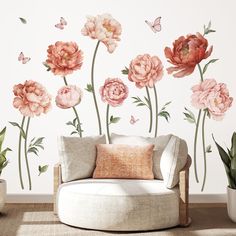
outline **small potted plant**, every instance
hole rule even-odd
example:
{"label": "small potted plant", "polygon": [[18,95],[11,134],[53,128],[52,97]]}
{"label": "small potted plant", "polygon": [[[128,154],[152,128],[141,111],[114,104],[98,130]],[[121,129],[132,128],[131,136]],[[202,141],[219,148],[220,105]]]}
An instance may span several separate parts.
{"label": "small potted plant", "polygon": [[[5,138],[6,128],[6,126],[0,133],[0,175],[1,177],[2,170],[7,166],[8,162],[7,158],[6,160],[6,155],[8,151],[12,151],[11,150],[10,148],[6,148],[2,150],[2,146]],[[2,179],[0,179],[0,213],[3,208],[5,203],[6,197],[6,181]]]}
{"label": "small potted plant", "polygon": [[220,156],[224,165],[228,180],[227,195],[227,207],[229,218],[234,222],[236,222],[236,132],[234,132],[231,139],[231,149],[227,148],[227,153],[215,140],[213,136],[213,139],[216,145]]}

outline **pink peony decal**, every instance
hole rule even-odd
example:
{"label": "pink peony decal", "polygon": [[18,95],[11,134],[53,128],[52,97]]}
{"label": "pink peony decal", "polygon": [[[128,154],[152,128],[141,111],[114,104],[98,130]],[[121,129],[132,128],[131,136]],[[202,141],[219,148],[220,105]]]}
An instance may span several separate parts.
{"label": "pink peony decal", "polygon": [[108,78],[107,80],[106,78],[105,84],[100,88],[100,92],[101,96],[103,102],[107,102],[110,105],[114,107],[121,105],[123,102],[128,96],[128,87],[124,84],[122,80],[117,78]]}
{"label": "pink peony decal", "polygon": [[207,39],[204,38],[200,33],[196,33],[196,35],[187,35],[186,37],[182,36],[177,39],[173,44],[173,49],[166,47],[164,51],[165,55],[168,59],[168,63],[169,62],[175,66],[173,67],[169,67],[167,70],[170,75],[174,72],[178,72],[172,75],[177,78],[180,78],[191,74],[194,70],[196,65],[202,61],[204,59],[208,58],[211,54],[213,47],[211,46],[207,52],[208,43]]}
{"label": "pink peony decal", "polygon": [[162,79],[163,75],[163,66],[161,60],[156,56],[150,56],[149,54],[145,54],[143,55],[139,55],[134,59],[131,62],[129,67],[128,78],[130,81],[135,82],[135,84],[138,88],[142,88],[146,86],[150,88],[154,87],[154,84],[158,81]]}
{"label": "pink peony decal", "polygon": [[13,92],[15,96],[13,103],[13,106],[19,110],[23,116],[32,117],[41,115],[43,113],[47,113],[51,107],[51,97],[46,90],[40,83],[30,80],[22,84],[15,85],[13,89]]}
{"label": "pink peony decal", "polygon": [[88,36],[93,39],[96,39],[100,41],[105,44],[109,53],[113,53],[115,49],[117,46],[117,41],[120,41],[121,29],[121,24],[116,20],[109,14],[103,14],[101,15],[97,15],[96,17],[90,16],[87,17],[87,21],[84,26],[84,27],[81,32],[84,36]]}
{"label": "pink peony decal", "polygon": [[77,105],[81,102],[82,94],[83,96],[82,90],[78,87],[74,85],[66,85],[68,86],[63,86],[58,92],[55,101],[56,101],[56,105],[60,108],[65,109],[71,108]]}
{"label": "pink peony decal", "polygon": [[47,51],[48,53],[46,63],[47,65],[55,75],[58,75],[65,76],[72,73],[76,70],[81,68],[83,61],[82,63],[83,57],[83,53],[80,49],[79,51],[78,45],[74,42],[63,42],[59,41],[54,44],[56,45],[51,45],[49,46]]}
{"label": "pink peony decal", "polygon": [[205,80],[199,84],[192,87],[193,94],[192,95],[192,105],[197,108],[200,109],[207,109],[214,120],[222,120],[226,111],[230,108],[232,104],[233,98],[229,96],[229,92],[226,86],[226,84],[222,83],[218,83],[213,79],[207,79]]}

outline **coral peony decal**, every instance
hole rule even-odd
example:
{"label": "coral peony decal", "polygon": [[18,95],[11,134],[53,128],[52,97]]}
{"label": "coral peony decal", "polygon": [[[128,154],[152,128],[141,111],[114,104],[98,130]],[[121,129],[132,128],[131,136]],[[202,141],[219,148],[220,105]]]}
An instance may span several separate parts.
{"label": "coral peony decal", "polygon": [[91,71],[91,84],[87,84],[87,88],[86,89],[87,91],[92,93],[95,107],[96,110],[99,129],[99,134],[101,135],[102,133],[101,120],[98,106],[96,97],[94,81],[94,69],[96,56],[97,52],[100,42],[101,42],[106,46],[109,53],[113,53],[115,49],[117,46],[117,41],[120,41],[121,29],[121,24],[116,20],[109,14],[104,14],[100,15],[95,16],[97,17],[89,16],[87,17],[87,21],[84,26],[84,27],[81,31],[84,36],[88,36],[93,39],[97,39],[97,42],[93,56]]}
{"label": "coral peony decal", "polygon": [[[171,117],[167,111],[163,112],[167,106],[158,114],[158,104],[157,93],[155,85],[156,82],[161,80],[163,76],[163,66],[161,60],[156,56],[151,56],[148,54],[143,55],[139,55],[134,59],[130,63],[129,68],[125,67],[122,71],[123,74],[127,74],[130,81],[135,83],[136,87],[140,88],[140,89],[145,87],[147,95],[147,97],[144,97],[144,101],[139,97],[132,97],[132,98],[137,106],[147,106],[150,112],[149,116],[150,120],[149,125],[149,134],[152,130],[152,122],[153,124],[152,116],[153,118],[152,102],[149,91],[152,87],[154,91],[156,115],[155,116],[156,120],[155,125],[155,132],[154,136],[157,137],[158,123],[158,116],[162,116],[166,118]],[[166,104],[169,105],[170,103]]]}
{"label": "coral peony decal", "polygon": [[124,84],[122,80],[117,78],[109,78],[107,79],[106,79],[104,84],[101,88],[100,86],[100,92],[101,98],[103,102],[107,102],[106,122],[107,132],[107,136],[110,144],[110,138],[109,125],[113,123],[117,123],[120,119],[120,117],[115,117],[111,116],[109,120],[109,109],[110,105],[114,107],[120,106],[128,96],[128,87]]}
{"label": "coral peony decal", "polygon": [[82,136],[82,132],[81,125],[78,113],[75,107],[78,103],[79,105],[82,95],[82,91],[77,87],[73,85],[68,85],[66,78],[66,75],[73,73],[76,70],[81,69],[83,62],[83,53],[75,42],[64,42],[58,41],[54,45],[50,45],[47,51],[48,53],[46,63],[42,63],[47,67],[47,71],[51,71],[56,75],[61,75],[64,81],[65,87],[63,87],[59,90],[56,98],[56,102],[57,106],[63,109],[70,108],[74,110],[75,118],[72,123],[71,121],[67,122],[67,125],[73,125],[75,129],[71,134],[76,134],[78,133],[81,138]]}
{"label": "coral peony decal", "polygon": [[[18,152],[19,178],[20,177],[21,188],[24,189],[24,185],[22,175],[21,161],[21,157],[22,137],[24,140],[24,152],[28,178],[29,186],[29,190],[33,189],[32,188],[30,169],[28,159],[28,154],[31,153],[38,155],[39,150],[37,149],[39,148],[43,149],[43,136],[37,139],[33,138],[28,147],[28,135],[30,124],[30,119],[36,116],[40,116],[43,113],[47,113],[51,107],[51,97],[46,90],[40,83],[30,80],[22,84],[18,84],[13,87],[13,92],[15,97],[13,101],[13,105],[17,110],[18,108],[23,117],[22,121],[20,126],[17,122],[9,122],[14,126],[18,127],[20,131],[19,137]],[[25,120],[27,117],[27,123],[25,128]]]}
{"label": "coral peony decal", "polygon": [[206,116],[215,120],[222,120],[226,111],[228,110],[232,103],[233,99],[229,94],[227,87],[224,83],[218,83],[213,79],[204,79],[204,75],[207,70],[209,65],[216,62],[219,59],[212,59],[206,63],[202,70],[200,62],[210,56],[214,47],[212,45],[208,50],[208,42],[205,37],[206,35],[216,31],[211,29],[211,21],[207,27],[205,25],[203,36],[199,33],[187,35],[186,37],[182,36],[177,39],[173,44],[173,49],[166,47],[165,50],[165,54],[169,62],[175,66],[167,69],[169,74],[178,71],[172,76],[179,78],[192,74],[197,65],[200,76],[200,83],[192,87],[192,104],[195,108],[199,109],[197,119],[195,117],[193,112],[186,108],[184,112],[185,120],[195,125],[194,146],[194,170],[196,182],[199,183],[197,168],[197,149],[198,131],[203,110],[202,125],[202,143],[204,162],[204,173],[201,190],[202,192],[205,186],[207,170],[207,166],[206,153],[211,153],[211,144],[206,147],[205,140],[205,122]]}

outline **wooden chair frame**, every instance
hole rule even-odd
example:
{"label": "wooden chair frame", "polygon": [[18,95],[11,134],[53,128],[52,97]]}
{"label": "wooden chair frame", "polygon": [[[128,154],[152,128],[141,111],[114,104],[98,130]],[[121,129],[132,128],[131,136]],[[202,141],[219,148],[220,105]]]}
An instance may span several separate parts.
{"label": "wooden chair frame", "polygon": [[[179,190],[180,194],[179,211],[179,216],[180,226],[185,227],[189,226],[191,222],[191,218],[189,216],[189,170],[192,161],[190,156],[188,154],[187,162],[183,169],[179,172]],[[57,192],[59,187],[63,182],[62,183],[61,165],[57,163],[54,167],[54,213],[57,214],[56,204]]]}

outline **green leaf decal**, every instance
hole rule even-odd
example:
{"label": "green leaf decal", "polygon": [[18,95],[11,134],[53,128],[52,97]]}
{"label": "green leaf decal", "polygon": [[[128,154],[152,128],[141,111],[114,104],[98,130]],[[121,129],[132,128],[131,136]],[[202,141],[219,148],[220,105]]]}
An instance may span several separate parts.
{"label": "green leaf decal", "polygon": [[25,140],[26,136],[25,132],[18,123],[14,122],[9,122],[10,124],[14,126],[19,128],[21,135]]}
{"label": "green leaf decal", "polygon": [[38,176],[39,176],[43,173],[45,173],[48,169],[48,165],[40,166],[39,164],[38,169],[39,173]]}
{"label": "green leaf decal", "polygon": [[211,21],[209,22],[207,28],[204,24],[204,35],[206,35],[210,33],[217,32],[215,30],[211,29]]}
{"label": "green leaf decal", "polygon": [[19,18],[21,22],[21,23],[26,24],[27,24],[27,23],[26,19],[22,18],[23,17],[19,17]]}
{"label": "green leaf decal", "polygon": [[170,102],[165,103],[158,114],[158,116],[165,118],[167,122],[169,122],[170,116],[169,112],[167,111],[166,110],[167,106],[171,104],[172,101],[168,101]]}
{"label": "green leaf decal", "polygon": [[121,74],[128,75],[129,71],[129,70],[126,66],[125,69],[124,68],[121,72],[123,73]]}
{"label": "green leaf decal", "polygon": [[41,63],[47,68],[47,71],[50,71],[51,69],[49,65],[45,62]]}
{"label": "green leaf decal", "polygon": [[[79,132],[80,128],[77,120],[77,118],[75,118],[71,121],[68,121],[66,124],[66,125],[73,126],[75,130],[70,133],[70,135],[79,134],[80,134],[80,131]],[[83,123],[80,123],[80,127],[82,124]],[[81,130],[82,133],[84,131],[82,130]]]}
{"label": "green leaf decal", "polygon": [[208,62],[206,64],[203,69],[203,75],[207,70],[208,66],[213,63],[214,63],[220,59],[213,59]]}
{"label": "green leaf decal", "polygon": [[119,122],[121,118],[119,117],[115,117],[112,115],[111,117],[110,115],[110,120],[109,125],[112,124],[118,123]]}
{"label": "green leaf decal", "polygon": [[196,119],[194,113],[185,107],[186,108],[184,108],[186,112],[183,112],[184,116],[185,116],[184,120],[188,121],[190,123],[196,124]]}
{"label": "green leaf decal", "polygon": [[145,96],[144,99],[146,101],[143,101],[140,97],[136,96],[138,97],[132,97],[133,101],[134,99],[133,103],[137,105],[135,106],[147,106],[150,110],[150,104],[147,98]]}
{"label": "green leaf decal", "polygon": [[205,152],[207,153],[211,153],[212,151],[211,145],[208,145],[206,148]]}
{"label": "green leaf decal", "polygon": [[38,137],[40,138],[35,139],[37,138],[33,138],[30,142],[27,152],[28,153],[33,153],[38,156],[39,152],[39,148],[43,150],[44,150],[43,143],[43,141],[44,137]]}
{"label": "green leaf decal", "polygon": [[5,126],[2,131],[0,133],[0,150],[1,152],[3,142],[5,138],[6,128]]}
{"label": "green leaf decal", "polygon": [[93,88],[91,84],[87,84],[87,87],[84,89],[89,92],[93,92]]}

